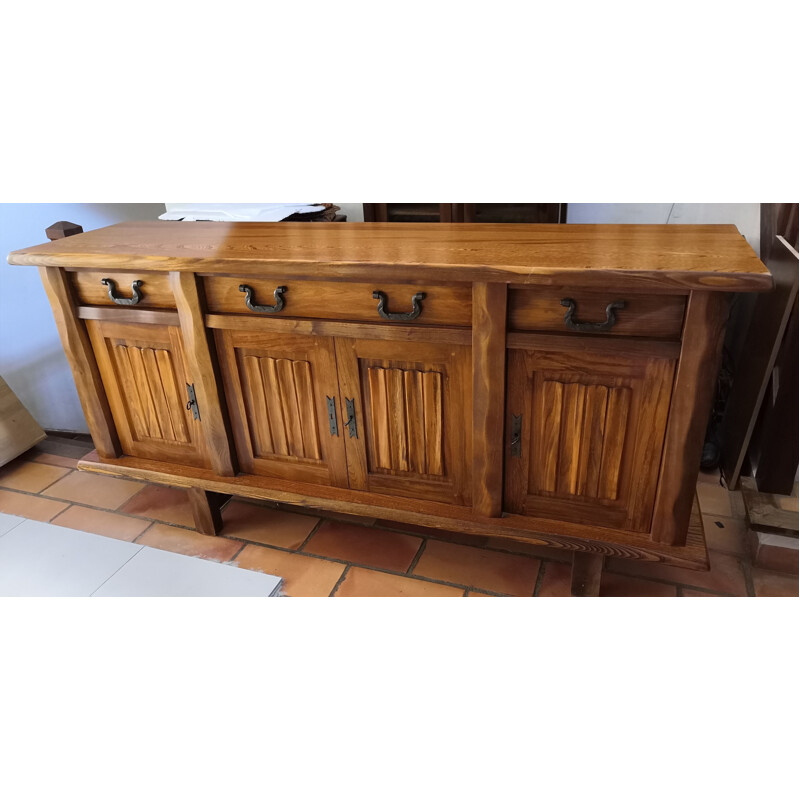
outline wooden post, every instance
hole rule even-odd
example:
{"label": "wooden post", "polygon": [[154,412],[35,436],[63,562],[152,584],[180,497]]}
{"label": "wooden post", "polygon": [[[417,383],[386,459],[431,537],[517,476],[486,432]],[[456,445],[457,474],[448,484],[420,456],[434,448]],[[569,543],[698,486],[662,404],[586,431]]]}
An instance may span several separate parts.
{"label": "wooden post", "polygon": [[196,530],[204,535],[216,535],[221,531],[223,524],[221,513],[221,507],[231,496],[226,494],[208,491],[195,487],[187,488]]}
{"label": "wooden post", "polygon": [[234,476],[237,470],[233,459],[230,435],[222,408],[223,401],[219,390],[220,384],[208,340],[209,333],[204,325],[204,310],[197,284],[198,278],[191,272],[170,272],[170,282],[176,302],[185,352],[199,407],[203,430],[212,470],[220,476]]}
{"label": "wooden post", "polygon": [[576,551],[573,556],[571,583],[571,596],[599,596],[600,585],[604,560],[604,556]]}
{"label": "wooden post", "polygon": [[507,286],[503,283],[475,283],[473,289],[472,360],[473,364],[473,453],[472,484],[473,506],[476,513],[488,517],[499,517],[502,512],[503,484],[505,399]]}
{"label": "wooden post", "polygon": [[78,319],[71,295],[66,272],[62,269],[54,267],[39,267],[39,273],[52,308],[56,324],[66,356],[70,364],[83,411],[98,454],[106,458],[118,458],[122,452],[116,428],[91,344],[83,321]]}
{"label": "wooden post", "polygon": [[722,292],[693,291],[690,295],[685,318],[682,347],[674,383],[651,532],[652,541],[674,545],[685,545],[705,435],[710,413],[722,352],[722,343],[728,312],[728,295]]}

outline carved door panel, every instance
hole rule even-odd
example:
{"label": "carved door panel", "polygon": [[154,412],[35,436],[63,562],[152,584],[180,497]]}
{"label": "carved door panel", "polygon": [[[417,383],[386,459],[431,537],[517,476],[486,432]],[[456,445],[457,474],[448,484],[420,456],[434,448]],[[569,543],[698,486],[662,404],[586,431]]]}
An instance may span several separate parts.
{"label": "carved door panel", "polygon": [[326,485],[347,486],[346,458],[343,441],[343,410],[339,402],[334,345],[329,337],[219,329],[215,333],[217,349],[239,462],[243,471],[255,474]]}
{"label": "carved door panel", "polygon": [[188,397],[186,385],[192,383],[185,364],[182,340],[179,327],[140,323],[118,323],[105,321],[87,320],[86,324],[124,453],[136,457],[197,466],[207,466],[200,423],[187,408]]}
{"label": "carved door panel", "polygon": [[644,344],[612,352],[585,339],[564,341],[552,336],[553,345],[509,350],[505,498],[507,512],[645,532],[650,528],[671,393],[675,360],[656,344],[650,353]]}
{"label": "carved door panel", "polygon": [[472,405],[470,348],[463,346],[416,342],[338,338],[336,344],[341,399],[348,424],[343,431],[351,488],[386,494],[461,504],[470,503],[470,484]]}

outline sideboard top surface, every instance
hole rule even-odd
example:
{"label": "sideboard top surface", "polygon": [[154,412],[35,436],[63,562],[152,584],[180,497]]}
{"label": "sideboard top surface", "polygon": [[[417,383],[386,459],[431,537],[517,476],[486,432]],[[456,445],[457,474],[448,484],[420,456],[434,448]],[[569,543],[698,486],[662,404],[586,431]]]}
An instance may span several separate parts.
{"label": "sideboard top surface", "polygon": [[770,273],[734,225],[464,224],[354,223],[244,223],[151,221],[122,223],[9,253],[9,264],[85,268],[134,267],[147,270],[242,274],[312,278],[371,279],[382,277],[452,281],[497,281],[518,284],[563,284],[597,286],[618,283],[634,286],[735,291],[765,291],[773,286]]}

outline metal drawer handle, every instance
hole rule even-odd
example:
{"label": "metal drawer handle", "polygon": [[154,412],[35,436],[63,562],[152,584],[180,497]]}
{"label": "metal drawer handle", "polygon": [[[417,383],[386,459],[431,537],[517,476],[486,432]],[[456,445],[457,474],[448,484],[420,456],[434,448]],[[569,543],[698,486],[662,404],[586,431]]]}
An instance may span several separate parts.
{"label": "metal drawer handle", "polygon": [[275,289],[274,294],[275,306],[262,305],[258,305],[253,302],[253,298],[254,290],[249,286],[243,284],[239,286],[239,291],[245,293],[245,301],[247,308],[251,311],[258,313],[277,313],[283,310],[285,303],[283,294],[288,291],[287,286],[280,286]]}
{"label": "metal drawer handle", "polygon": [[583,322],[579,322],[574,319],[574,315],[576,311],[576,305],[575,301],[569,298],[565,298],[560,301],[562,306],[567,307],[567,311],[564,318],[566,327],[570,330],[581,332],[602,332],[610,330],[617,323],[616,311],[624,309],[627,304],[623,301],[616,301],[609,303],[606,307],[606,321],[597,323]]}
{"label": "metal drawer handle", "polygon": [[132,306],[137,304],[142,300],[143,295],[139,288],[143,284],[143,280],[134,280],[131,285],[132,293],[132,298],[126,298],[116,295],[117,286],[115,280],[108,278],[103,278],[100,282],[107,287],[109,298],[116,304],[126,306]]}
{"label": "metal drawer handle", "polygon": [[420,316],[422,309],[421,301],[425,299],[426,294],[422,292],[414,294],[412,298],[412,311],[408,312],[393,313],[386,311],[387,298],[385,293],[380,291],[373,291],[373,299],[379,300],[377,310],[380,316],[384,319],[396,321],[410,321],[415,319]]}

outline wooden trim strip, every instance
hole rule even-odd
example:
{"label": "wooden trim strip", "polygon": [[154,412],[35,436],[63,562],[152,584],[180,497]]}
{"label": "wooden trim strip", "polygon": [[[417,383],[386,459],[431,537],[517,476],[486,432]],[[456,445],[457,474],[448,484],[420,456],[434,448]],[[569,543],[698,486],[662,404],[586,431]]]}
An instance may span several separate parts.
{"label": "wooden trim strip", "polygon": [[76,310],[79,319],[105,321],[123,323],[142,323],[177,327],[181,324],[177,311],[167,311],[144,309],[137,309],[91,306],[78,306]]}
{"label": "wooden trim strip", "polygon": [[94,353],[84,323],[77,318],[67,277],[63,270],[53,267],[41,267],[39,271],[42,282],[51,305],[63,348],[71,368],[84,414],[97,451],[105,458],[119,457],[122,453],[120,442]]}
{"label": "wooden trim strip", "polygon": [[318,320],[269,317],[254,317],[232,314],[205,314],[205,326],[212,329],[254,331],[264,333],[275,333],[332,336],[343,338],[362,338],[400,341],[427,342],[470,346],[472,339],[471,329],[463,328],[398,326],[393,324],[345,322]]}
{"label": "wooden trim strip", "polygon": [[699,510],[695,502],[692,517],[692,540],[680,548],[658,545],[645,535],[605,528],[511,515],[485,520],[476,517],[471,508],[318,485],[313,486],[279,479],[240,474],[233,480],[225,480],[208,470],[129,457],[116,460],[100,460],[97,453],[91,453],[77,465],[84,470],[106,474],[121,475],[166,485],[192,487],[239,496],[270,500],[300,506],[355,514],[366,517],[380,517],[397,521],[542,545],[564,550],[635,559],[703,570],[709,567]]}
{"label": "wooden trim strip", "polygon": [[616,338],[593,336],[529,333],[520,332],[507,334],[507,347],[511,349],[560,351],[574,353],[576,349],[595,350],[602,354],[612,356],[649,357],[653,358],[676,359],[681,353],[681,343],[658,340],[639,339],[632,337]]}

